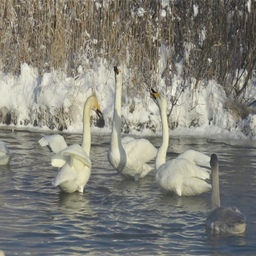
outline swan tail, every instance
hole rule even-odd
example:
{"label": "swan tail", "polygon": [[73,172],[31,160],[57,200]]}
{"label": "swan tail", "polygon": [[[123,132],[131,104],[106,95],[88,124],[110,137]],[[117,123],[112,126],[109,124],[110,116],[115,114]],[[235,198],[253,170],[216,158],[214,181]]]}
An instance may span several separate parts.
{"label": "swan tail", "polygon": [[69,164],[65,164],[59,171],[56,176],[53,182],[54,187],[55,186],[58,186],[65,182],[72,181],[74,180],[76,176],[76,172],[75,172],[74,168],[70,167]]}
{"label": "swan tail", "polygon": [[151,172],[154,171],[155,168],[147,164],[144,164],[143,166],[143,170],[140,176],[140,178],[143,178],[144,177]]}

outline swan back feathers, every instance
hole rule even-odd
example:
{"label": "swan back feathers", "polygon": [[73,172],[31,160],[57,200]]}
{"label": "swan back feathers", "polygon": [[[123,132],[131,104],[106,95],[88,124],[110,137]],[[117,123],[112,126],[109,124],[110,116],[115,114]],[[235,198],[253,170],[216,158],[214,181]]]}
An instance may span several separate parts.
{"label": "swan back feathers", "polygon": [[235,207],[216,207],[210,214],[207,218],[205,225],[207,230],[214,234],[239,234],[244,233],[246,226],[246,220],[245,216],[241,213],[239,209]]}

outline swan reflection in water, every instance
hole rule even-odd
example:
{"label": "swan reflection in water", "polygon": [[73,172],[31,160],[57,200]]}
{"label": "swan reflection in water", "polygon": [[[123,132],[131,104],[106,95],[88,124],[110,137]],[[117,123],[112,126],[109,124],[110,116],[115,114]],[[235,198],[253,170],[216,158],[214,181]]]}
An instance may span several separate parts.
{"label": "swan reflection in water", "polygon": [[67,193],[60,191],[59,194],[59,198],[58,202],[59,208],[60,209],[64,212],[69,213],[80,213],[88,215],[93,215],[93,212],[90,206],[89,207],[90,201],[89,196],[86,194],[82,194],[78,192],[72,193]]}

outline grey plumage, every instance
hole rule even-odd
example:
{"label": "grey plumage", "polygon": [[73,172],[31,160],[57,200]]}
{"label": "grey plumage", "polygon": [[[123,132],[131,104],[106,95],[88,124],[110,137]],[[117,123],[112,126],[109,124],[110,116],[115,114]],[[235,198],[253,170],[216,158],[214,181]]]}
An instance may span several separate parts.
{"label": "grey plumage", "polygon": [[208,216],[205,223],[206,230],[214,234],[237,234],[244,233],[246,228],[246,217],[242,214],[238,208],[234,207],[220,207],[219,182],[219,168],[218,159],[216,154],[212,154],[210,162],[212,175],[212,195],[211,197],[213,210]]}

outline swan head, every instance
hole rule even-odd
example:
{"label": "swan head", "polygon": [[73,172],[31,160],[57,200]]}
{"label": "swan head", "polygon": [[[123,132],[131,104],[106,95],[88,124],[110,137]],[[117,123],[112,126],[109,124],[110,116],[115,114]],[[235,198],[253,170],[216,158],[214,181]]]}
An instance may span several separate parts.
{"label": "swan head", "polygon": [[122,76],[121,69],[116,66],[114,66],[115,79],[120,82],[121,82]]}
{"label": "swan head", "polygon": [[100,109],[100,107],[96,96],[94,95],[93,95],[88,98],[89,102],[90,100],[91,105],[91,109],[96,112],[97,116],[98,116],[98,120],[97,121],[96,126],[100,127],[104,127],[105,124],[104,117]]}
{"label": "swan head", "polygon": [[151,98],[155,101],[157,100],[158,97],[159,99],[159,93],[155,91],[155,90],[151,88],[150,94]]}
{"label": "swan head", "polygon": [[121,70],[116,66],[114,66],[114,71],[116,75],[117,75],[121,73]]}
{"label": "swan head", "polygon": [[212,168],[216,168],[218,165],[218,158],[216,154],[212,154],[211,157],[210,161],[210,165]]}
{"label": "swan head", "polygon": [[150,94],[151,97],[162,111],[162,109],[167,109],[167,102],[166,98],[158,93],[158,92],[153,89],[151,89]]}

